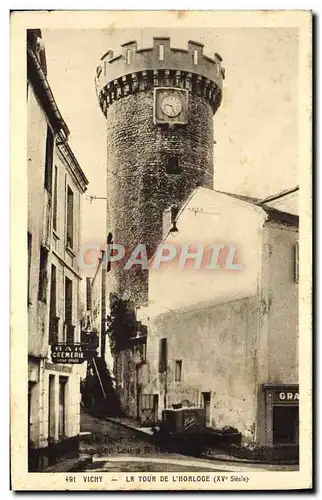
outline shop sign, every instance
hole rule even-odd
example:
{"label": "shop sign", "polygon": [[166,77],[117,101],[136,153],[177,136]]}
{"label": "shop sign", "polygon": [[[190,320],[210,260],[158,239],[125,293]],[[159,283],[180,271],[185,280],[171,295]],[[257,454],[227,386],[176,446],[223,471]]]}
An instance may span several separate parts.
{"label": "shop sign", "polygon": [[267,391],[267,397],[271,404],[280,405],[290,404],[293,405],[299,404],[299,386],[295,384],[293,385],[279,385],[277,386],[267,385],[265,383],[263,389]]}
{"label": "shop sign", "polygon": [[294,390],[290,390],[286,389],[287,390],[280,390],[275,392],[274,396],[274,402],[279,403],[299,403],[299,392]]}
{"label": "shop sign", "polygon": [[81,364],[85,361],[89,360],[97,356],[97,351],[85,344],[77,343],[56,343],[51,345],[51,357],[53,363],[72,364]]}

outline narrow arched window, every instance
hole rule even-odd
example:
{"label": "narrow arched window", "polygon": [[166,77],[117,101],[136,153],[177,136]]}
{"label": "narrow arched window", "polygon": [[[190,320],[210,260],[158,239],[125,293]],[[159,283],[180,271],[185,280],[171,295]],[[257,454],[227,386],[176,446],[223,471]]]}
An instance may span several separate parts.
{"label": "narrow arched window", "polygon": [[196,65],[198,64],[198,50],[196,49],[194,49],[193,54],[193,64]]}
{"label": "narrow arched window", "polygon": [[131,49],[127,49],[126,54],[126,63],[127,65],[131,63]]}

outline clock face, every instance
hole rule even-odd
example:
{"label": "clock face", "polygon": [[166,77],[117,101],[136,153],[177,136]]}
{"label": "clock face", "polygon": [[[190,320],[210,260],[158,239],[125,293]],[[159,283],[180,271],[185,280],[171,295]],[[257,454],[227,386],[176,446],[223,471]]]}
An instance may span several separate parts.
{"label": "clock face", "polygon": [[179,115],[182,109],[182,105],[181,100],[177,95],[172,95],[164,97],[161,103],[161,109],[163,113],[167,116],[171,117],[175,117]]}

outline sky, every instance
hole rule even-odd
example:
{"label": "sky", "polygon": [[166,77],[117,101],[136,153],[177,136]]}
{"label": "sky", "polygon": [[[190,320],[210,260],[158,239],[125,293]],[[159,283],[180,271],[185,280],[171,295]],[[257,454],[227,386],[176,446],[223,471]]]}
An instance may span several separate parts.
{"label": "sky", "polygon": [[83,199],[83,223],[82,238],[84,243],[92,242],[105,243],[105,200],[88,200],[88,194],[104,198],[106,186],[106,157],[105,118],[99,107],[95,91],[94,80],[95,71],[101,56],[111,48],[116,56],[120,51],[120,45],[126,41],[137,40],[140,48],[152,46],[152,36],[170,36],[172,47],[187,48],[187,40],[194,40],[205,44],[204,53],[211,57],[216,52],[222,56],[226,74],[224,82],[222,102],[214,118],[214,135],[215,189],[262,198],[298,185],[298,32],[296,28],[240,28],[124,29],[116,29],[112,26],[106,30],[92,29],[66,29],[42,30],[47,59],[48,79],[58,106],[70,130],[69,142],[89,182],[88,190]]}

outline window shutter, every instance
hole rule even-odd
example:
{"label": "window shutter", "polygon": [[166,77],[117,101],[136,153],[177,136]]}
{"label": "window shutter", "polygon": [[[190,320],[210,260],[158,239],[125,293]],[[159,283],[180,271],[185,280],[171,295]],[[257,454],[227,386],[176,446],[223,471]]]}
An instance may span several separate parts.
{"label": "window shutter", "polygon": [[167,369],[167,340],[166,338],[162,338],[161,340],[160,338],[159,355],[159,373],[164,373]]}

